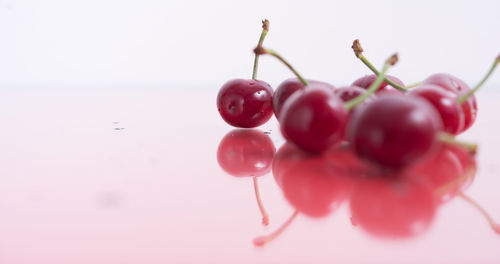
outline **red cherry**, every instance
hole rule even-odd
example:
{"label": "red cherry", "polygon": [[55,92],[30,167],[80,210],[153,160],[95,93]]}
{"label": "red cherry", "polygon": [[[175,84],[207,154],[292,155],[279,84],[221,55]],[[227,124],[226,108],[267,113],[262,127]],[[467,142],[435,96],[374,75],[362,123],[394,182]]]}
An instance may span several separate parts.
{"label": "red cherry", "polygon": [[[344,86],[346,87],[341,87],[334,90],[334,96],[335,96],[339,97],[344,103],[350,102],[348,101],[352,100],[366,92],[366,90],[362,88],[355,86]],[[368,102],[374,99],[376,96],[375,94],[371,94],[370,96],[363,101],[360,105],[366,104]],[[348,113],[348,118],[347,122],[346,127],[348,127],[348,123],[350,120],[352,113],[357,106],[355,107],[350,109]]]}
{"label": "red cherry", "polygon": [[350,198],[350,208],[352,215],[352,221],[369,233],[378,237],[395,238],[403,238],[418,235],[427,229],[433,221],[436,209],[433,192],[427,185],[417,182],[410,181],[406,179],[400,179],[400,176],[394,175],[393,180],[386,177],[361,180],[355,187]]}
{"label": "red cherry", "polygon": [[348,110],[344,107],[343,103],[338,97],[334,96],[331,90],[316,84],[311,84],[307,90],[294,93],[285,103],[280,115],[281,130],[285,138],[306,151],[314,153],[319,153],[336,144],[340,143],[343,138],[348,115]]}
{"label": "red cherry", "polygon": [[462,106],[457,103],[458,96],[456,93],[433,84],[422,84],[417,87],[409,91],[409,95],[421,98],[432,104],[439,114],[442,122],[444,131],[448,133],[456,135],[462,132],[464,127],[464,121],[465,117]]}
{"label": "red cherry", "polygon": [[412,98],[405,96],[382,95],[371,102],[357,109],[354,113],[349,124],[348,133],[348,138],[352,145],[354,150],[359,156],[382,166],[397,169],[401,168],[418,160],[423,158],[433,152],[438,145],[437,135],[438,131],[442,130],[442,124],[436,111],[430,104],[423,100],[418,98]]}
{"label": "red cherry", "polygon": [[[334,96],[336,96],[345,103],[361,95],[366,92],[366,90],[362,88],[356,86],[350,85],[352,86],[346,86],[338,88],[334,90]],[[351,115],[354,110],[357,106],[348,110],[348,116],[346,126],[347,128],[351,117]],[[375,98],[375,94],[371,94],[369,97],[364,100],[361,104],[364,104]]]}
{"label": "red cherry", "polygon": [[[346,86],[338,88],[333,91],[333,94],[338,97],[344,102],[347,102],[361,95],[366,92],[366,90],[360,87],[359,87],[352,85],[350,86]],[[363,101],[360,105],[364,104],[374,99],[376,96],[375,94],[371,94],[370,96]],[[355,108],[352,108],[350,110],[351,113]]]}
{"label": "red cherry", "polygon": [[236,127],[249,128],[260,126],[269,120],[273,114],[272,105],[272,99],[273,91],[270,85],[263,81],[257,80],[235,79],[229,81],[223,85],[218,94],[217,99],[217,104],[218,110],[223,119],[229,124]]}
{"label": "red cherry", "polygon": [[[441,87],[445,89],[453,92],[457,94],[457,96],[463,96],[472,89],[465,83],[465,82],[458,78],[452,75],[443,73],[439,73],[430,76],[423,81],[422,80],[422,84],[433,84]],[[471,127],[475,120],[477,116],[477,104],[475,96],[471,95],[461,104],[462,110],[464,114],[464,125],[462,129],[459,133],[464,131]]]}
{"label": "red cherry", "polygon": [[439,74],[434,74],[422,81],[422,84],[433,84],[456,93],[457,94],[463,94],[469,91],[470,91],[470,87],[464,82],[460,79],[450,74],[442,73],[437,73]]}
{"label": "red cherry", "polygon": [[282,134],[287,140],[292,142],[304,150],[313,153],[320,153],[332,146],[339,143],[344,139],[346,123],[347,123],[349,110],[361,103],[374,92],[382,82],[389,67],[395,64],[398,60],[397,54],[393,54],[386,62],[376,81],[371,85],[367,92],[356,98],[345,103],[345,105],[339,97],[333,95],[332,90],[325,86],[317,83],[310,84],[282,57],[274,51],[265,48],[261,46],[257,46],[254,50],[254,54],[266,54],[271,55],[278,59],[290,69],[307,89],[303,89],[292,94],[285,103],[279,114]]}
{"label": "red cherry", "polygon": [[[366,75],[356,80],[352,83],[352,85],[360,87],[366,89],[377,79],[377,75],[373,74],[371,75]],[[391,86],[390,86],[385,80],[379,87],[376,92],[376,94],[385,93],[389,93],[401,95],[404,93],[400,91]],[[403,87],[406,85],[399,79],[393,76],[387,75],[386,78]]]}
{"label": "red cherry", "polygon": [[[300,79],[296,78],[289,78],[281,83],[276,89],[273,96],[273,109],[276,116],[279,120],[279,114],[286,100],[294,93],[299,90],[304,89],[305,86]],[[328,89],[334,90],[335,87],[325,82],[318,81],[312,80],[306,80],[310,84],[314,84],[319,86],[323,86]]]}

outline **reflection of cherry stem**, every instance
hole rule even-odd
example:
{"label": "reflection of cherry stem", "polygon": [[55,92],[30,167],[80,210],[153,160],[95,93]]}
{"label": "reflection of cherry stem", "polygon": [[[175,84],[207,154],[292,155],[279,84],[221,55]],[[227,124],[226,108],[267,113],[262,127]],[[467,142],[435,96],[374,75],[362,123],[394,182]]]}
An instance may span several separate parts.
{"label": "reflection of cherry stem", "polygon": [[480,205],[465,194],[463,192],[459,192],[458,195],[460,197],[464,200],[466,201],[473,206],[486,218],[489,223],[491,227],[496,233],[500,234],[500,225],[495,222],[492,217],[488,214],[486,210],[480,206]]}
{"label": "reflection of cherry stem", "polygon": [[299,213],[299,211],[295,210],[293,214],[275,231],[269,235],[256,237],[253,241],[254,245],[257,246],[263,246],[267,243],[273,240],[279,236],[293,221]]}
{"label": "reflection of cherry stem", "polygon": [[464,173],[457,178],[450,182],[441,186],[441,187],[437,188],[435,192],[436,192],[437,195],[442,196],[448,194],[451,190],[455,190],[466,181],[470,178],[474,177],[476,170],[475,166],[471,167],[473,168],[468,168]]}
{"label": "reflection of cherry stem", "polygon": [[269,218],[268,214],[264,208],[263,204],[261,200],[260,194],[258,186],[258,181],[256,175],[255,177],[254,175],[253,180],[254,189],[259,209],[262,215],[262,224],[266,226],[269,224]]}

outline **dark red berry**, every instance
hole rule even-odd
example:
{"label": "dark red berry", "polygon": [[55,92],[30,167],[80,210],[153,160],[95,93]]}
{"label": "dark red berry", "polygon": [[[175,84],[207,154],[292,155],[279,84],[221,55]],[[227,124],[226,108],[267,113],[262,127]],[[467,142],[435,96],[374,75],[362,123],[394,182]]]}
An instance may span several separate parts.
{"label": "dark red berry", "polygon": [[[360,78],[353,82],[352,85],[360,87],[366,89],[377,79],[377,75],[371,74],[373,75],[367,75]],[[388,84],[387,82],[383,81],[379,88],[378,88],[376,93],[380,94],[381,93],[388,93],[402,95],[403,93],[395,88],[389,85]],[[405,85],[401,80],[396,77],[387,74],[386,78],[403,87],[405,87]]]}
{"label": "dark red berry", "polygon": [[234,79],[225,83],[221,88],[217,97],[217,104],[218,110],[223,119],[229,124],[236,127],[249,128],[260,126],[269,120],[273,114],[272,105],[272,99],[273,91],[270,85],[263,81],[258,80]]}
{"label": "dark red berry", "polygon": [[421,85],[409,91],[409,95],[421,98],[432,104],[439,114],[443,124],[444,131],[455,135],[463,131],[464,125],[464,115],[463,108],[457,103],[458,95],[454,92],[436,85],[430,84],[421,84]]}
{"label": "dark red berry", "polygon": [[[273,107],[274,113],[279,120],[279,114],[285,102],[292,94],[301,89],[305,89],[305,85],[297,78],[289,78],[281,83],[276,89],[273,96]],[[309,84],[321,85],[328,89],[335,90],[334,86],[331,85],[325,82],[318,81],[312,80],[307,80]]]}
{"label": "dark red berry", "polygon": [[[338,88],[334,90],[334,95],[340,98],[343,102],[347,102],[353,99],[366,92],[366,90],[362,88],[357,86],[352,85],[350,86],[346,86]],[[364,100],[362,104],[369,102],[375,98],[376,96],[377,95],[373,94],[372,95]],[[351,111],[355,109],[354,107]]]}
{"label": "dark red berry", "polygon": [[332,91],[320,85],[311,84],[308,89],[294,93],[286,102],[281,112],[280,116],[281,130],[285,138],[298,146],[303,150],[314,153],[319,153],[336,144],[340,143],[344,139],[345,128],[348,116],[348,112],[343,103],[338,97],[334,96]]}
{"label": "dark red berry", "polygon": [[442,130],[442,125],[437,112],[430,104],[420,98],[404,96],[386,95],[380,95],[373,101],[356,109],[349,123],[348,134],[348,139],[351,143],[354,150],[359,156],[381,166],[397,169],[401,168],[418,160],[423,158],[433,152],[439,143],[437,139],[437,133]]}
{"label": "dark red berry", "polygon": [[[465,82],[458,78],[452,75],[443,73],[439,73],[430,76],[423,81],[422,80],[422,84],[433,84],[441,87],[448,90],[456,93],[458,97],[464,95],[472,89],[465,83]],[[461,104],[462,109],[464,114],[464,124],[463,129],[459,133],[464,131],[471,127],[475,121],[477,114],[477,104],[476,99],[474,95],[468,97],[466,101]]]}

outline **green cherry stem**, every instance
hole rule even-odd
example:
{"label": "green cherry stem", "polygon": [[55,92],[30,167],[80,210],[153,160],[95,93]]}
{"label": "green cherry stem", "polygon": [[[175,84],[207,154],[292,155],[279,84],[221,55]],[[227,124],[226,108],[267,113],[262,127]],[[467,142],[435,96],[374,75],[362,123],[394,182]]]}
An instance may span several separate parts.
{"label": "green cherry stem", "polygon": [[356,106],[364,101],[364,100],[377,91],[383,81],[390,66],[394,65],[397,62],[398,58],[397,54],[393,54],[389,59],[387,59],[381,71],[377,73],[377,78],[369,87],[364,93],[346,102],[344,105],[347,110],[350,110]]}
{"label": "green cherry stem", "polygon": [[477,144],[473,143],[460,141],[456,139],[453,135],[445,132],[439,132],[438,135],[438,139],[443,142],[452,145],[454,145],[462,147],[468,150],[471,154],[475,154],[477,151]]}
{"label": "green cherry stem", "polygon": [[309,84],[295,69],[293,66],[280,55],[273,50],[267,49],[261,46],[257,46],[254,50],[254,52],[256,55],[260,55],[267,54],[273,56],[279,60],[289,68],[304,85],[304,86],[308,86]]}
{"label": "green cherry stem", "polygon": [[457,101],[460,105],[461,104],[465,101],[471,96],[484,84],[494,71],[497,66],[500,62],[500,55],[498,55],[490,68],[490,69],[480,82],[472,89],[469,92],[462,96],[457,99]]}
{"label": "green cherry stem", "polygon": [[[258,47],[262,46],[262,45],[267,34],[269,30],[269,26],[270,24],[268,20],[266,19],[265,18],[262,22],[262,31],[257,45]],[[256,80],[257,78],[258,64],[259,58],[259,54],[255,54],[253,68],[252,79]]]}
{"label": "green cherry stem", "polygon": [[[359,58],[371,71],[377,75],[379,75],[379,73],[377,69],[372,65],[366,57],[362,54],[364,50],[363,50],[359,41],[359,39],[355,39],[353,43],[352,48],[357,58]],[[395,88],[404,92],[408,91],[407,90],[406,88],[399,85],[394,82],[388,78],[384,76],[384,81]]]}
{"label": "green cherry stem", "polygon": [[417,82],[406,86],[406,89],[410,89],[418,86],[423,82],[419,81],[421,82]]}

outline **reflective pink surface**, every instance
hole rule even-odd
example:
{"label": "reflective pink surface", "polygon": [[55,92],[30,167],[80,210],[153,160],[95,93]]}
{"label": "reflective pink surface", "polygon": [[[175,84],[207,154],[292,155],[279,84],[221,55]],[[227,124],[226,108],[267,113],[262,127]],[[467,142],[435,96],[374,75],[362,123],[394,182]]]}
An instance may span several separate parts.
{"label": "reflective pink surface", "polygon": [[[261,198],[270,220],[268,227],[262,225],[251,178],[231,176],[221,169],[217,160],[217,150],[222,139],[232,129],[219,117],[215,104],[216,91],[206,91],[199,89],[173,90],[159,89],[95,90],[74,92],[3,89],[0,98],[0,119],[2,123],[0,142],[0,263],[30,264],[37,263],[334,263],[500,263],[500,235],[493,232],[484,217],[470,204],[459,198],[454,198],[439,206],[428,229],[417,236],[403,239],[379,238],[352,224],[349,205],[344,203],[323,218],[299,213],[280,236],[263,247],[254,247],[253,239],[273,232],[294,214],[295,210],[270,172],[258,178]],[[500,222],[500,181],[498,156],[500,145],[500,119],[497,113],[500,94],[485,91],[478,96],[479,112],[477,122],[462,138],[479,143],[477,176],[465,193],[487,210],[494,219]],[[277,150],[284,142],[274,118],[257,129],[268,134]]]}

